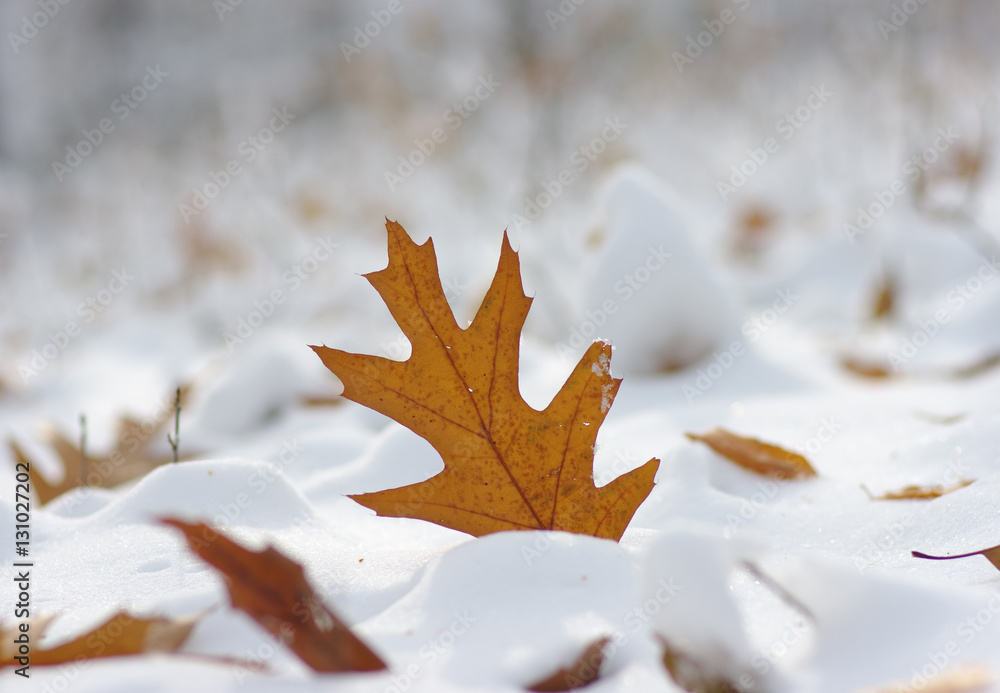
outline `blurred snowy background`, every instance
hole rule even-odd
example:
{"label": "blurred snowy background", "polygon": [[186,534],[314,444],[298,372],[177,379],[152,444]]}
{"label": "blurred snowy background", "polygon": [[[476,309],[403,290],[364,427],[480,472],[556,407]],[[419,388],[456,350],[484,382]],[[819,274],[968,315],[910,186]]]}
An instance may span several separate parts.
{"label": "blurred snowy background", "polygon": [[[351,349],[381,343],[389,354],[396,329],[358,273],[382,266],[383,216],[399,220],[418,240],[433,234],[453,305],[471,316],[493,271],[501,230],[507,228],[522,258],[528,291],[537,295],[527,334],[579,352],[574,335],[625,276],[612,261],[610,286],[592,285],[613,239],[600,187],[608,173],[627,161],[644,166],[668,188],[687,237],[737,310],[773,298],[775,287],[795,281],[805,290],[795,318],[833,321],[834,332],[867,315],[885,275],[896,281],[902,313],[933,297],[955,277],[923,260],[954,265],[997,250],[1000,208],[993,142],[997,111],[997,8],[986,0],[924,3],[735,0],[706,3],[408,2],[332,3],[99,1],[60,3],[5,1],[0,16],[6,38],[0,66],[0,335],[5,354],[1,376],[10,389],[35,388],[85,369],[94,376],[123,365],[101,335],[132,330],[144,335],[134,347],[165,381],[191,376],[191,354],[228,353],[226,338],[273,288],[284,288],[289,298],[254,334],[283,329],[316,343],[343,331]],[[82,329],[36,377],[18,370],[73,321]],[[889,211],[855,238],[845,228],[881,193]],[[337,252],[289,278],[321,237],[339,245]],[[667,350],[638,370],[686,366],[692,354]],[[135,276],[110,302],[106,291],[116,269]],[[638,256],[618,262],[639,265],[650,243],[637,239]],[[94,343],[108,359],[83,358]],[[364,331],[349,325],[359,313],[367,320]],[[78,306],[96,297],[93,311]]]}

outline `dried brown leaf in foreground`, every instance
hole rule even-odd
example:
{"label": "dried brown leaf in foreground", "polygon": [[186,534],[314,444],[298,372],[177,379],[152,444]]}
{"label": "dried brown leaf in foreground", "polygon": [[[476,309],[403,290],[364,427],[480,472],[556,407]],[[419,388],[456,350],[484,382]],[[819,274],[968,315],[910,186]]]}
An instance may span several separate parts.
{"label": "dried brown leaf in foreground", "polygon": [[[49,430],[47,434],[48,441],[60,460],[63,470],[62,480],[52,483],[38,471],[37,464],[28,464],[31,484],[42,506],[69,490],[82,486],[111,488],[140,477],[158,467],[173,460],[172,455],[156,456],[150,454],[149,447],[154,441],[163,439],[167,428],[172,423],[174,413],[173,404],[174,398],[170,397],[156,414],[139,421],[127,416],[120,417],[116,445],[109,455],[101,457],[84,456],[79,447],[56,429]],[[17,462],[30,463],[22,449],[12,440],[8,444]],[[182,405],[187,391],[187,387],[180,387]]]}
{"label": "dried brown leaf in foreground", "polygon": [[744,688],[718,672],[713,671],[702,661],[678,649],[672,645],[661,635],[657,635],[663,649],[662,661],[670,676],[677,685],[691,693],[740,693]]}
{"label": "dried brown leaf in foreground", "polygon": [[418,247],[399,224],[387,221],[389,266],[365,276],[380,295],[413,348],[406,362],[312,346],[325,365],[344,383],[343,397],[385,414],[427,440],[443,458],[446,469],[431,479],[404,487],[350,496],[381,515],[422,519],[477,536],[505,530],[549,529],[619,540],[637,508],[650,493],[659,462],[655,458],[598,489],[593,480],[594,444],[621,382],[610,375],[611,345],[593,342],[552,401],[542,412],[531,408],[520,395],[518,380],[520,335],[531,301],[523,292],[518,259],[505,234],[496,275],[474,319],[466,329],[459,327],[444,294],[431,239]]}
{"label": "dried brown leaf in foreground", "polygon": [[[28,625],[31,642],[30,666],[57,665],[83,659],[138,655],[150,653],[174,652],[182,646],[201,617],[200,615],[178,619],[158,618],[138,618],[124,611],[120,611],[98,626],[62,644],[49,648],[38,646],[38,640],[43,636],[49,621]],[[18,662],[17,644],[13,642],[19,633],[19,623],[10,626],[0,625],[0,667],[22,666],[28,662]]]}
{"label": "dried brown leaf in foreground", "polygon": [[331,611],[307,581],[302,567],[270,546],[261,551],[248,550],[202,523],[190,523],[175,519],[161,519],[163,523],[182,530],[192,551],[223,574],[233,606],[244,611],[271,633],[285,642],[290,649],[316,672],[374,671],[386,669],[384,662],[356,636],[342,620]]}
{"label": "dried brown leaf in foreground", "polygon": [[528,690],[538,693],[575,690],[584,687],[597,680],[604,657],[604,649],[611,640],[605,637],[595,641],[589,645],[575,662],[568,667],[560,669],[548,677],[528,687]]}
{"label": "dried brown leaf in foreground", "polygon": [[946,560],[957,559],[979,555],[985,557],[996,568],[1000,571],[1000,545],[998,545],[978,551],[962,554],[950,556],[936,556],[927,554],[917,551],[910,551],[913,557],[932,560]]}
{"label": "dried brown leaf in foreground", "polygon": [[739,436],[720,428],[716,428],[704,434],[684,434],[691,440],[705,443],[716,452],[744,468],[761,475],[781,480],[807,478],[816,476],[816,472],[805,457],[777,446],[762,442],[756,439]]}
{"label": "dried brown leaf in foreground", "polygon": [[872,500],[904,500],[908,499],[929,500],[937,498],[965,487],[972,484],[975,480],[961,480],[949,488],[942,485],[925,486],[909,485],[896,491],[886,492],[879,496],[875,496],[862,484],[863,489]]}

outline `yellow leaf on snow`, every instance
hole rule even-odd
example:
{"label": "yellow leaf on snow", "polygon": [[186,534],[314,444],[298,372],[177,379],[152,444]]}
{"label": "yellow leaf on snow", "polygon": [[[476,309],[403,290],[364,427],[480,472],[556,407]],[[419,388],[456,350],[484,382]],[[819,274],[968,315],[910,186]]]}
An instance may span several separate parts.
{"label": "yellow leaf on snow", "polygon": [[445,461],[445,470],[431,479],[405,487],[350,496],[383,516],[420,518],[476,536],[504,530],[561,530],[619,540],[638,506],[650,493],[659,462],[656,458],[598,489],[593,482],[593,457],[597,434],[621,382],[610,375],[611,346],[599,341],[591,345],[550,404],[541,412],[530,407],[519,394],[518,378],[520,333],[532,300],[523,294],[518,259],[505,234],[497,272],[472,324],[460,329],[444,295],[432,241],[417,246],[399,224],[387,220],[389,267],[365,276],[381,296],[413,348],[406,362],[312,346],[325,365],[344,383],[343,396],[387,415],[429,441]]}
{"label": "yellow leaf on snow", "polygon": [[816,472],[805,457],[777,446],[751,438],[739,436],[720,428],[716,428],[704,434],[685,434],[689,439],[705,443],[716,452],[744,468],[761,475],[783,480],[808,478],[816,476]]}

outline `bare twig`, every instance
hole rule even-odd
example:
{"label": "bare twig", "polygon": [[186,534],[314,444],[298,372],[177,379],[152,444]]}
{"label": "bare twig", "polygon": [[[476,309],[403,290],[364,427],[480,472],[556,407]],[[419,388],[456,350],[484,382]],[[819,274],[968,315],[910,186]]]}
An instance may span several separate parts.
{"label": "bare twig", "polygon": [[81,467],[81,486],[86,487],[89,485],[87,480],[89,469],[89,464],[86,449],[87,436],[86,427],[86,415],[82,412],[79,417],[80,427],[80,446],[79,444]]}
{"label": "bare twig", "polygon": [[173,451],[173,462],[178,463],[179,431],[179,421],[181,409],[181,388],[178,386],[176,390],[175,403],[175,428],[174,433],[172,436],[168,432],[167,437]]}

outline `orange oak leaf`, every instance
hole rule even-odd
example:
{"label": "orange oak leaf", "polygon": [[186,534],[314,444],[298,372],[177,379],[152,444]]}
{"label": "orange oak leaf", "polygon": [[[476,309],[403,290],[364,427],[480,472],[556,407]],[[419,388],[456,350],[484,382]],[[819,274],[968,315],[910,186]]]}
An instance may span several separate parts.
{"label": "orange oak leaf", "polygon": [[[37,644],[44,634],[50,622],[49,618],[8,625],[0,625],[0,667],[23,666],[29,662],[31,666],[56,665],[83,659],[136,655],[157,652],[174,652],[184,643],[199,620],[201,615],[177,619],[161,618],[139,618],[124,611],[120,611],[98,626],[64,643],[51,647],[41,647]],[[16,639],[26,632],[30,643],[30,662],[18,661],[21,654]]]}
{"label": "orange oak leaf", "polygon": [[328,608],[306,579],[302,566],[270,546],[261,551],[252,551],[241,546],[202,523],[190,523],[176,519],[160,519],[163,523],[181,530],[193,552],[224,575],[232,605],[244,611],[271,633],[282,640],[301,659],[314,670],[322,672],[375,671],[387,668],[382,660],[350,630],[348,626]]}
{"label": "orange oak leaf", "polygon": [[638,506],[650,493],[660,460],[654,459],[598,489],[592,478],[596,436],[621,382],[610,375],[611,346],[598,340],[590,346],[550,404],[541,412],[530,407],[519,394],[518,377],[520,332],[532,300],[523,294],[518,257],[504,234],[498,269],[472,324],[460,329],[444,295],[432,241],[417,246],[398,223],[387,220],[389,267],[364,275],[380,295],[413,348],[406,362],[312,346],[325,365],[344,383],[343,396],[387,415],[430,442],[444,460],[446,469],[431,479],[405,487],[350,496],[383,516],[420,518],[476,536],[504,530],[548,529],[566,531],[619,540]]}
{"label": "orange oak leaf", "polygon": [[779,479],[798,479],[816,476],[816,472],[805,457],[777,446],[762,442],[756,439],[739,436],[720,428],[716,428],[704,434],[685,434],[690,440],[703,442],[716,452],[743,467],[758,474]]}
{"label": "orange oak leaf", "polygon": [[540,693],[577,690],[592,683],[598,679],[601,665],[604,661],[604,649],[609,643],[611,639],[606,636],[593,642],[585,648],[584,652],[568,667],[560,669],[544,679],[528,687],[529,691]]}

